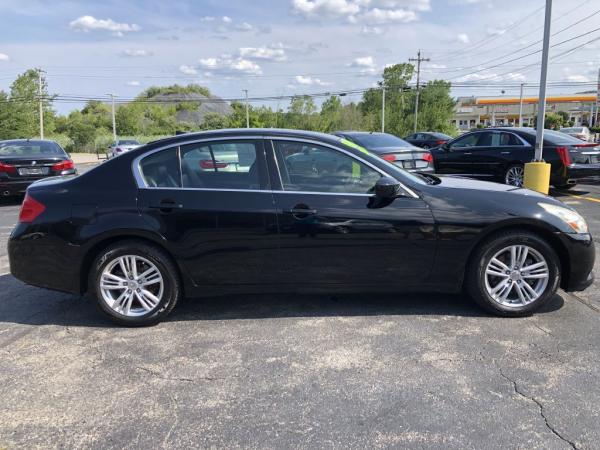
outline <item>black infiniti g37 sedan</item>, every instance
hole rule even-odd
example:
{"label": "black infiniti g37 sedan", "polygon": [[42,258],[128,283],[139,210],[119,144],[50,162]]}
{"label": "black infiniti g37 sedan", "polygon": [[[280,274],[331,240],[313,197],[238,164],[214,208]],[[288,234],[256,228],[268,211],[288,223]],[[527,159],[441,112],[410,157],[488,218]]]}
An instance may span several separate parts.
{"label": "black infiniti g37 sedan", "polygon": [[103,312],[120,324],[137,325],[155,323],[168,315],[180,298],[209,295],[216,292],[315,291],[409,291],[468,292],[477,303],[498,315],[523,316],[536,310],[552,297],[559,286],[568,291],[584,289],[593,282],[594,246],[585,221],[578,213],[554,198],[516,187],[458,178],[410,174],[352,142],[336,136],[298,131],[270,129],[226,130],[182,135],[151,143],[109,161],[80,176],[52,178],[29,186],[17,225],[8,241],[12,275],[29,284],[74,293],[91,292]]}

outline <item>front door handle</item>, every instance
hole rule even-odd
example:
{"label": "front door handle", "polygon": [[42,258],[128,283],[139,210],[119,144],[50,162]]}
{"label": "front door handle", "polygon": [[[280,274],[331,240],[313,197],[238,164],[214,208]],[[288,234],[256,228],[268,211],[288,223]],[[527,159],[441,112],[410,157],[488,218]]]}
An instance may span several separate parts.
{"label": "front door handle", "polygon": [[473,153],[469,152],[464,152],[463,155],[470,155]]}
{"label": "front door handle", "polygon": [[506,152],[501,152],[501,154],[510,154],[510,152],[508,151],[504,151]]}
{"label": "front door handle", "polygon": [[317,214],[317,210],[316,209],[312,209],[306,206],[302,205],[302,206],[298,205],[286,211],[287,212],[297,219],[303,219],[309,216],[312,216]]}

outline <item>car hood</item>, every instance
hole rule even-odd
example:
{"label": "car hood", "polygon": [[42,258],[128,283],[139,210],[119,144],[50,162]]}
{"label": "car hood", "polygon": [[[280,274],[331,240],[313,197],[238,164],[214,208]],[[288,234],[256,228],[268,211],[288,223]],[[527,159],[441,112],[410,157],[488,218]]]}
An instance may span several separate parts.
{"label": "car hood", "polygon": [[484,181],[476,180],[468,178],[456,176],[439,176],[440,181],[439,185],[447,188],[473,190],[477,190],[501,192],[511,192],[511,193],[544,198],[549,196],[531,190],[510,185]]}

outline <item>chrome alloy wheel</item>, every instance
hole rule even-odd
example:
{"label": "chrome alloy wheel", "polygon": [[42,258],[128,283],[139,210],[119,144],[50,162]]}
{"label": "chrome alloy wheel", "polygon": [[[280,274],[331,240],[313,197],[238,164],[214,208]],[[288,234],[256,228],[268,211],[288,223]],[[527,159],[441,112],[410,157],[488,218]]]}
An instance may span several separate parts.
{"label": "chrome alloy wheel", "polygon": [[124,255],[113,260],[103,270],[100,279],[100,292],[105,303],[114,311],[128,317],[136,317],[144,315],[154,310],[159,304],[162,298],[164,290],[164,280],[157,266],[147,259],[136,255]]}
{"label": "chrome alloy wheel", "polygon": [[546,260],[537,250],[525,245],[512,245],[497,252],[488,263],[485,272],[485,285],[487,292],[492,299],[499,304],[506,307],[518,307],[532,303],[544,293],[549,281],[549,269]]}
{"label": "chrome alloy wheel", "polygon": [[513,166],[508,169],[505,176],[505,184],[521,187],[523,186],[524,172],[524,168],[520,166]]}

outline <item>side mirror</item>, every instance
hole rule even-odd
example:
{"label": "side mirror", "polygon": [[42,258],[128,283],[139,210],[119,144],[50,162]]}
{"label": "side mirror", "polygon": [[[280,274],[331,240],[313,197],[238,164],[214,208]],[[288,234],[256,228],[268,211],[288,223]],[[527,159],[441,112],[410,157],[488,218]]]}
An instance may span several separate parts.
{"label": "side mirror", "polygon": [[375,186],[375,196],[381,199],[393,199],[399,196],[401,191],[400,183],[396,179],[388,177],[381,177],[377,182]]}

